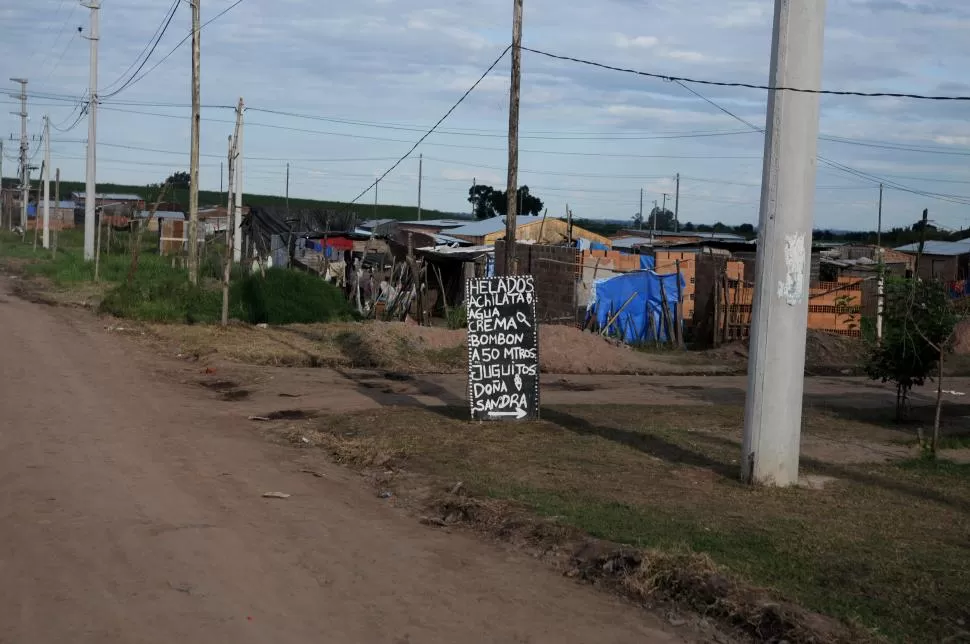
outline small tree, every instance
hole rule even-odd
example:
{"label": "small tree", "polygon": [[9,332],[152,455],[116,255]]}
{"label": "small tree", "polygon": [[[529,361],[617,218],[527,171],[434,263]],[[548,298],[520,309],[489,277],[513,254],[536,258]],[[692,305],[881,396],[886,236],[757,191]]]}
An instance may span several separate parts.
{"label": "small tree", "polygon": [[895,383],[897,390],[896,421],[906,420],[908,414],[909,394],[914,386],[922,386],[941,362],[950,341],[957,319],[949,300],[945,287],[941,283],[916,279],[890,278],[886,280],[882,340],[869,342],[866,370],[871,379]]}

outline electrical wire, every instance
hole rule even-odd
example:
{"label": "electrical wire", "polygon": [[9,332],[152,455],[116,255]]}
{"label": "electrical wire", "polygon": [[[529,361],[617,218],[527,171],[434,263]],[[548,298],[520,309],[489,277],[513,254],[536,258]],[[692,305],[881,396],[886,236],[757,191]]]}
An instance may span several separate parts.
{"label": "electrical wire", "polygon": [[[881,184],[899,191],[915,194],[947,202],[970,206],[970,197],[932,193],[912,188],[856,169],[841,163],[833,161],[821,155],[817,155],[818,161],[829,167],[876,184]],[[763,134],[764,130],[732,112],[679,80],[673,81],[689,92],[717,109],[723,113],[740,122],[752,129]]]}
{"label": "electrical wire", "polygon": [[[122,88],[104,98],[109,98],[115,96],[124,89],[133,85],[139,82],[166,61],[170,57],[188,40],[192,37],[194,30],[190,30],[189,34],[184,37],[175,47],[150,68],[137,77],[133,76],[131,80]],[[229,12],[245,0],[237,0],[235,2],[212,18],[200,25],[199,30],[200,31]]]}
{"label": "electrical wire", "polygon": [[511,49],[513,45],[509,45],[502,52],[477,80],[473,84],[443,116],[422,136],[419,139],[407,152],[377,179],[374,183],[363,191],[350,202],[351,205],[355,203],[368,192],[379,184],[380,180],[386,177],[414,152],[420,144],[426,140],[458,107],[478,86],[499,63]]}
{"label": "electrical wire", "polygon": [[838,96],[865,97],[884,97],[934,101],[970,101],[970,96],[962,95],[928,95],[909,93],[885,92],[871,92],[836,90],[827,90],[765,85],[748,83],[704,80],[643,71],[606,64],[575,57],[555,54],[522,46],[521,50],[554,59],[572,62],[603,69],[662,80],[669,82],[686,83],[711,86],[743,88],[770,91],[783,91],[812,94]]}
{"label": "electrical wire", "polygon": [[[136,82],[135,78],[146,65],[157,48],[172,22],[176,13],[180,0],[175,0],[164,24],[151,46],[150,50],[137,68],[123,85],[116,90],[102,97],[99,96],[99,101],[109,99],[119,94]],[[119,81],[116,81],[113,85]]]}
{"label": "electrical wire", "polygon": [[[141,51],[136,57],[125,71],[113,82],[98,91],[99,95],[106,93],[112,87],[121,83],[147,52],[149,52],[142,64],[143,66],[154,50],[175,14],[181,0],[174,0],[173,4],[165,14],[149,40]],[[137,74],[137,70],[133,75]]]}

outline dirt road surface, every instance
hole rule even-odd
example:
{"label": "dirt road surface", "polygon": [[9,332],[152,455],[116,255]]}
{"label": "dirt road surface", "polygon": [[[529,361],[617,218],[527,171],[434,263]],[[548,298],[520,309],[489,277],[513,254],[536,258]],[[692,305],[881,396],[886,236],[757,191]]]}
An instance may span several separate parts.
{"label": "dirt road surface", "polygon": [[[685,642],[691,637],[671,632],[657,616],[560,577],[540,563],[461,534],[446,534],[426,528],[381,500],[353,474],[322,461],[313,465],[325,478],[306,476],[294,450],[266,443],[251,432],[235,407],[214,401],[202,388],[184,386],[150,369],[148,355],[105,330],[97,321],[15,298],[0,275],[0,635],[0,644],[95,643],[349,643],[420,644],[467,642],[574,643]],[[284,500],[262,498],[263,493],[279,491],[293,496]]]}

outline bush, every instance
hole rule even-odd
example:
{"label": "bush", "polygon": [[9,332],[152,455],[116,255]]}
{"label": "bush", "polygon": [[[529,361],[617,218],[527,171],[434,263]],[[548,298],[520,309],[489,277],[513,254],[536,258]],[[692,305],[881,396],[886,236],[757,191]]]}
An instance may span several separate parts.
{"label": "bush", "polygon": [[100,307],[101,312],[121,317],[157,322],[209,323],[220,321],[221,315],[221,292],[190,285],[184,272],[151,262],[145,266],[141,266],[131,286],[124,282],[107,293]]}
{"label": "bush", "polygon": [[266,271],[265,277],[257,273],[247,277],[237,284],[233,290],[240,307],[242,318],[252,324],[266,323],[276,325],[296,323],[308,323],[350,320],[354,318],[352,309],[341,291],[336,287],[313,275],[293,270],[276,268]]}

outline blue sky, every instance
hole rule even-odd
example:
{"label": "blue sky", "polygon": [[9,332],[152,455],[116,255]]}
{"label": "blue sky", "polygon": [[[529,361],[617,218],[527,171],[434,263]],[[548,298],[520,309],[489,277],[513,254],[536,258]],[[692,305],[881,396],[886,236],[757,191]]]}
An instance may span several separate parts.
{"label": "blue sky", "polygon": [[[286,159],[291,161],[291,196],[351,200],[421,136],[500,54],[511,38],[511,1],[457,0],[246,0],[203,30],[202,57],[203,110],[202,137],[202,186],[217,190],[234,114],[226,108],[243,96],[247,106],[313,116],[305,118],[248,111],[245,135],[245,189],[251,192],[283,194]],[[643,187],[647,206],[673,190],[673,174],[681,173],[681,221],[738,223],[757,221],[763,138],[674,84],[557,61],[526,52],[523,56],[520,179],[558,216],[568,203],[578,217],[633,217]],[[769,0],[525,0],[525,46],[668,75],[758,83],[767,82],[773,1]],[[887,226],[913,223],[925,206],[940,226],[970,227],[970,202],[970,104],[883,98],[824,97],[821,127],[820,153],[830,160],[940,198],[887,189],[883,216]],[[964,76],[970,56],[970,8],[955,0],[828,0],[823,84],[824,88],[970,95]],[[99,117],[99,181],[140,184],[158,181],[189,164],[190,49],[186,43],[146,77],[103,103]],[[30,78],[30,133],[39,133],[44,112],[63,128],[72,124],[75,105],[88,89],[88,43],[76,28],[87,30],[88,12],[74,0],[0,0],[0,86],[15,91],[7,77]],[[471,181],[504,186],[509,63],[508,56],[418,152],[424,153],[424,207],[465,211]],[[165,17],[171,1],[103,0],[99,86],[114,90]],[[816,203],[816,226],[864,229],[876,226],[876,183],[820,165]],[[758,126],[764,126],[766,94],[760,91],[697,86],[696,90]],[[53,162],[69,180],[83,177],[86,121],[67,133],[53,132]],[[380,203],[416,204],[418,160],[406,160],[379,188]],[[147,70],[190,32],[190,8],[182,1]],[[14,100],[3,95],[0,125],[8,156],[16,152],[8,134],[20,132]],[[233,0],[202,0],[204,22],[230,6]],[[5,159],[5,173],[12,176],[14,164]]]}

